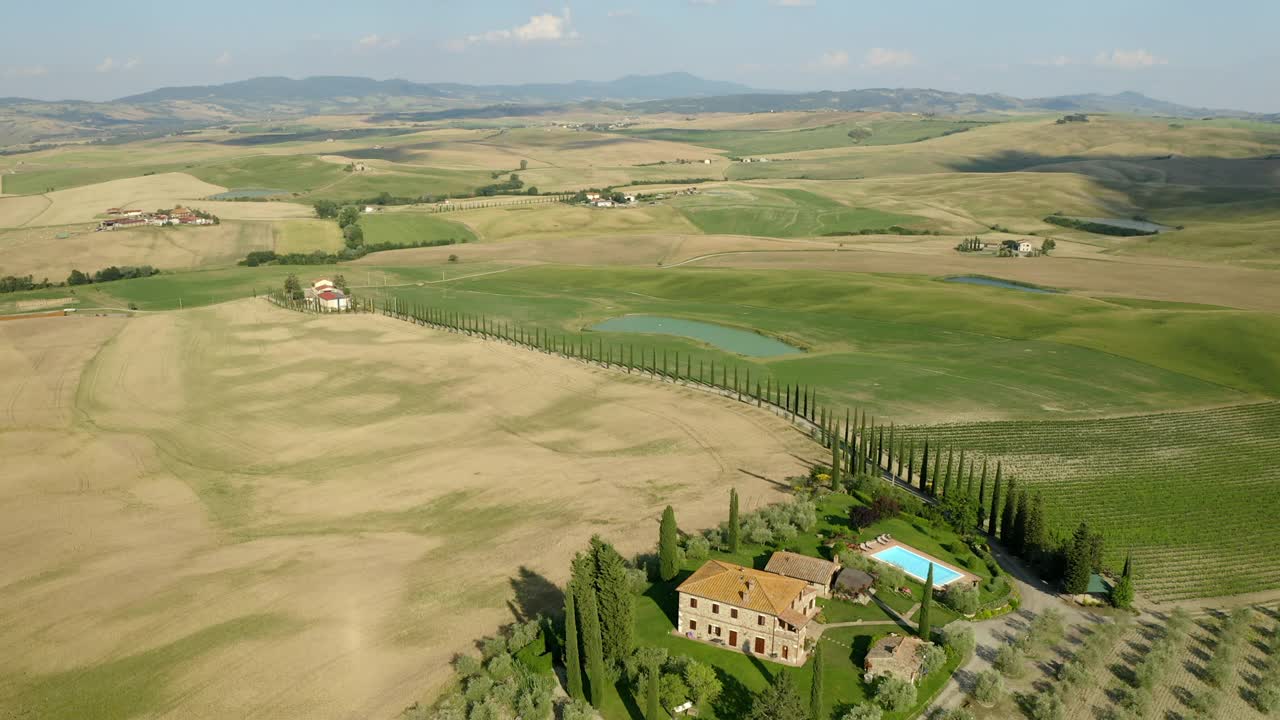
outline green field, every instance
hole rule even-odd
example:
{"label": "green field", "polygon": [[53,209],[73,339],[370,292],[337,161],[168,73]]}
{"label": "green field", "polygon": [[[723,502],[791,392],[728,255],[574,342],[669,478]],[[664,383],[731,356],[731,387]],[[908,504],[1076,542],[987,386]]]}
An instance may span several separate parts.
{"label": "green field", "polygon": [[439,214],[432,214],[401,212],[383,212],[363,215],[360,220],[360,225],[363,229],[366,242],[371,244],[386,243],[398,245],[408,245],[446,240],[453,240],[460,243],[476,241],[475,235],[464,225],[443,219]]}
{"label": "green field", "polygon": [[305,194],[307,200],[357,201],[372,198],[384,192],[397,197],[417,198],[423,196],[470,195],[479,187],[492,182],[488,173],[475,171],[447,170],[397,164],[394,172],[364,173],[346,173],[335,182],[311,191]]}
{"label": "green field", "polygon": [[1067,534],[1083,519],[1107,535],[1107,562],[1117,570],[1132,550],[1138,570],[1138,590],[1158,600],[1249,592],[1280,587],[1280,559],[1273,550],[1280,545],[1280,503],[1274,491],[1280,483],[1280,403],[1270,402],[1197,411],[1078,421],[1047,421],[951,424],[914,428],[912,436],[921,444],[926,434],[936,445],[953,445],[1005,463],[1005,478],[1012,476],[1043,492],[1053,528]]}
{"label": "green field", "polygon": [[[763,155],[844,147],[893,145],[917,142],[986,125],[976,122],[926,119],[922,120],[876,120],[865,122],[845,122],[820,127],[794,130],[712,130],[663,128],[625,131],[629,136],[686,143],[719,149],[736,156]],[[859,135],[858,139],[849,136],[851,131]]]}
{"label": "green field", "polygon": [[3,180],[3,189],[6,194],[43,194],[51,189],[55,191],[149,174],[184,171],[184,165],[169,163],[157,163],[152,165],[113,165],[101,167],[69,167],[24,171],[13,174],[5,174]]}
{"label": "green field", "polygon": [[189,173],[204,181],[229,188],[271,188],[303,193],[312,191],[342,179],[347,175],[341,165],[325,161],[313,156],[301,155],[285,155],[281,156],[250,156],[189,169]]}
{"label": "green field", "polygon": [[884,229],[891,226],[919,224],[923,219],[918,217],[848,206],[826,197],[802,190],[749,187],[733,187],[726,189],[714,189],[695,196],[684,197],[673,202],[696,227],[709,234],[730,234],[785,238],[820,236],[835,233],[855,233],[862,230]]}

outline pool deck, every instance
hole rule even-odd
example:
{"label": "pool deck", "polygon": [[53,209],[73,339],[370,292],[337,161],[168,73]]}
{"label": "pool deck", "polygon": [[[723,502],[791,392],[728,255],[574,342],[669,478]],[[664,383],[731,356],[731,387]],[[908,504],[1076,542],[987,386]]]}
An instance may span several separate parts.
{"label": "pool deck", "polygon": [[[871,542],[871,548],[866,550],[859,549],[860,553],[878,562],[886,562],[873,556],[895,547],[899,547],[923,558],[930,562],[960,575],[961,576],[944,585],[935,585],[935,587],[947,587],[955,583],[966,582],[975,586],[981,584],[981,577],[961,569],[950,563],[941,560],[923,551],[894,539],[890,538],[887,543],[879,543]],[[915,580],[915,576],[903,569],[904,573]],[[919,578],[919,582],[924,582],[925,578]]]}

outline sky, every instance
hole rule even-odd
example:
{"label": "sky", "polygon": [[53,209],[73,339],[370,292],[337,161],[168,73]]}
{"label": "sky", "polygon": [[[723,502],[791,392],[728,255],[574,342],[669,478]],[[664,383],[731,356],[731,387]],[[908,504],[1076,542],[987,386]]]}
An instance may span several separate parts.
{"label": "sky", "polygon": [[759,88],[785,90],[921,87],[963,92],[997,92],[1023,97],[1134,90],[1158,98],[1198,106],[1280,113],[1280,45],[1274,38],[1280,23],[1280,3],[1273,0],[1074,0],[1065,4],[1008,0],[888,2],[857,0],[607,0],[588,3],[527,0],[379,0],[334,4],[288,0],[221,0],[193,11],[192,7],[144,0],[56,0],[40,3],[6,2],[0,44],[0,97],[105,100],[166,86],[215,84],[259,76],[353,75],[430,82],[485,84],[613,79],[624,75],[682,71]]}

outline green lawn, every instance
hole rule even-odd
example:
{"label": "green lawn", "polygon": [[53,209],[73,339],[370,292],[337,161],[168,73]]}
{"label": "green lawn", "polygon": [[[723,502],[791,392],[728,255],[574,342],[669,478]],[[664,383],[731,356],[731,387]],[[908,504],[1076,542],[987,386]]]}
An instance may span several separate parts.
{"label": "green lawn", "polygon": [[473,242],[476,238],[471,230],[464,225],[444,219],[438,214],[433,214],[402,212],[382,212],[361,216],[360,222],[366,242],[372,244],[385,243],[405,245],[443,240],[454,240],[458,242]]}
{"label": "green lawn", "polygon": [[825,197],[804,190],[751,188],[731,190],[727,192],[717,190],[672,201],[702,231],[709,234],[728,234],[786,238],[820,236],[835,233],[855,233],[862,230],[884,229],[896,225],[904,226],[920,224],[922,218],[865,208],[850,207]]}

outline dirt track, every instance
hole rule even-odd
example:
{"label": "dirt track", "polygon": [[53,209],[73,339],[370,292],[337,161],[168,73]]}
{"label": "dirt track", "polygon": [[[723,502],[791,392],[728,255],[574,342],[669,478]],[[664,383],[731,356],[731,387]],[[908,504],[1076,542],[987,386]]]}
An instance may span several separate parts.
{"label": "dirt track", "polygon": [[614,539],[626,554],[653,546],[661,507],[673,503],[682,526],[691,530],[721,521],[729,487],[737,486],[747,509],[778,497],[776,482],[798,471],[809,444],[779,419],[729,400],[598,370],[517,349],[367,316],[314,318],[247,301],[202,310],[139,317],[50,319],[0,325],[0,430],[7,471],[0,486],[0,645],[30,650],[0,659],[0,709],[23,709],[42,717],[86,717],[100,683],[144,717],[366,718],[391,716],[445,678],[448,658],[513,615],[554,603],[571,555],[596,531]]}

